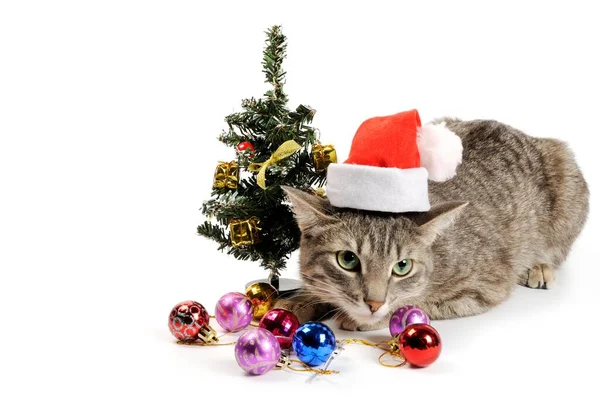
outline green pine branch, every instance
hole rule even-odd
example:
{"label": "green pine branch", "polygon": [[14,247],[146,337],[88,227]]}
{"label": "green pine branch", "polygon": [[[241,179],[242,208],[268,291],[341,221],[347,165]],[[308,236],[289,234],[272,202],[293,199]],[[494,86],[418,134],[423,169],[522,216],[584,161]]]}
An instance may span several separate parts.
{"label": "green pine branch", "polygon": [[[270,83],[274,88],[266,93],[266,97],[273,102],[275,107],[279,104],[280,107],[287,103],[287,96],[283,91],[284,80],[286,73],[282,68],[283,61],[286,56],[286,48],[287,50],[286,38],[281,32],[281,26],[274,26],[266,32],[267,36],[265,48],[263,52],[263,59],[262,63],[265,76],[265,82]],[[271,109],[271,112],[275,113],[276,109]],[[284,109],[279,110],[284,112]]]}
{"label": "green pine branch", "polygon": [[213,240],[221,244],[220,249],[226,247],[230,244],[230,240],[228,235],[224,231],[222,227],[213,224],[206,220],[203,224],[197,227],[197,233],[205,237]]}

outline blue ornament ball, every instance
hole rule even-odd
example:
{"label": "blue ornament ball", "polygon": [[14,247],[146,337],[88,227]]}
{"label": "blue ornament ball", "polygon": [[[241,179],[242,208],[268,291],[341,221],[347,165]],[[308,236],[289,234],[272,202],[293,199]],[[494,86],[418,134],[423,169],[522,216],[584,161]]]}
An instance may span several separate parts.
{"label": "blue ornament ball", "polygon": [[310,366],[317,366],[326,362],[333,352],[336,346],[336,339],[332,330],[325,324],[318,322],[307,322],[299,327],[294,335],[292,345],[294,351],[298,359]]}

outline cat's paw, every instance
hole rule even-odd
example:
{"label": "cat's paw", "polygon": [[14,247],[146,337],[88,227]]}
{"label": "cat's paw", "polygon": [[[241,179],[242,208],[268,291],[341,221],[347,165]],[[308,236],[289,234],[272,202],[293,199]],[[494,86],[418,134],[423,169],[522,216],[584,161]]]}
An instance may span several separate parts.
{"label": "cat's paw", "polygon": [[556,279],[555,271],[555,267],[551,265],[543,264],[539,264],[529,269],[528,274],[524,279],[522,284],[525,286],[536,289],[547,289],[551,288],[554,284]]}
{"label": "cat's paw", "polygon": [[296,315],[300,323],[304,323],[310,320],[313,315],[313,311],[308,301],[293,297],[291,298],[287,298],[279,299],[274,303],[273,308],[280,308],[285,309],[291,312]]}
{"label": "cat's paw", "polygon": [[387,321],[383,320],[372,324],[360,324],[354,320],[346,316],[341,316],[343,317],[338,318],[337,323],[340,329],[350,331],[367,331],[378,330],[383,328],[387,325]]}
{"label": "cat's paw", "polygon": [[365,324],[361,325],[358,327],[358,331],[369,331],[382,329],[384,326],[380,321],[379,323],[371,324]]}
{"label": "cat's paw", "polygon": [[343,330],[352,331],[357,331],[359,326],[357,322],[356,322],[351,318],[345,315],[341,315],[336,318],[336,323],[339,328]]}
{"label": "cat's paw", "polygon": [[323,304],[318,298],[303,294],[295,296],[277,299],[272,308],[283,308],[293,313],[297,318],[300,324],[310,321],[319,321],[324,319],[332,312],[330,306]]}
{"label": "cat's paw", "polygon": [[384,329],[389,327],[389,316],[385,317],[374,323],[364,324],[359,326],[358,329],[360,331],[368,331]]}

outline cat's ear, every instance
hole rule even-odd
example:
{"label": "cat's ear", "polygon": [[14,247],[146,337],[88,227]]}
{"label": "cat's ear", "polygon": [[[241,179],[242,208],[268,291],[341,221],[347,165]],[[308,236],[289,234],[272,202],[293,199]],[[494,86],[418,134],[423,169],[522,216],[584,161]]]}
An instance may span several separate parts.
{"label": "cat's ear", "polygon": [[418,217],[416,221],[420,226],[423,238],[426,244],[431,245],[435,240],[439,236],[460,216],[464,209],[469,204],[466,202],[446,202],[441,204],[435,205],[427,212]]}
{"label": "cat's ear", "polygon": [[292,209],[295,215],[297,223],[303,232],[316,226],[323,226],[338,221],[335,217],[331,216],[331,207],[326,199],[305,192],[298,189],[286,186],[280,186],[285,191],[292,204]]}

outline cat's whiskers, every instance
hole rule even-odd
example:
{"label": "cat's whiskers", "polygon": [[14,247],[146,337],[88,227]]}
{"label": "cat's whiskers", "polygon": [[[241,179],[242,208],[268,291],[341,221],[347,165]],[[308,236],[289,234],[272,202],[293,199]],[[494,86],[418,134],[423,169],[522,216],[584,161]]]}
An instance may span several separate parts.
{"label": "cat's whiskers", "polygon": [[[307,277],[307,283],[312,289],[321,294],[325,298],[327,298],[329,304],[332,304],[337,306],[344,305],[348,305],[350,302],[349,297],[342,291],[338,288],[334,286],[313,278],[311,277]],[[319,286],[319,284],[320,284],[326,287]]]}
{"label": "cat's whiskers", "polygon": [[338,290],[334,291],[310,284],[309,285],[310,287],[318,293],[331,298],[338,298],[336,299],[342,300],[347,299],[343,294],[342,292]]}
{"label": "cat's whiskers", "polygon": [[320,304],[329,304],[331,303],[330,300],[320,299],[322,298],[311,301],[308,301],[302,306],[297,309],[298,313],[299,312],[303,309],[309,306],[314,306]]}
{"label": "cat's whiskers", "polygon": [[337,308],[337,310],[336,314],[332,317],[332,321],[336,322],[338,321],[340,317],[344,316],[348,317],[349,316],[347,311],[342,308]]}
{"label": "cat's whiskers", "polygon": [[342,292],[337,290],[333,290],[330,288],[328,288],[316,285],[313,283],[318,283],[313,281],[308,281],[310,282],[306,284],[311,287],[311,289],[315,290],[319,292],[328,294],[328,295],[332,294],[341,296]]}
{"label": "cat's whiskers", "polygon": [[313,294],[297,294],[299,295],[295,295],[294,298],[295,300],[302,299],[302,301],[313,299],[314,299],[317,297]]}
{"label": "cat's whiskers", "polygon": [[313,304],[319,301],[324,304],[335,304],[335,302],[344,302],[348,299],[335,292],[333,292],[317,287],[313,288],[322,296],[318,298],[315,294],[305,293],[296,295],[295,298],[297,299],[301,297],[309,303]]}
{"label": "cat's whiskers", "polygon": [[308,280],[313,281],[316,283],[318,283],[330,289],[333,289],[338,292],[343,293],[337,286],[327,283],[319,279],[317,279],[310,275],[303,273],[301,273],[301,276]]}
{"label": "cat's whiskers", "polygon": [[314,294],[311,294],[304,296],[310,298],[316,298],[314,299],[320,298],[324,299],[326,298],[331,303],[332,300],[342,300],[345,298],[337,293],[333,293],[325,290],[318,290],[318,288],[317,287],[317,292],[322,297],[318,297]]}
{"label": "cat's whiskers", "polygon": [[315,288],[323,297],[318,297],[313,293],[304,293],[304,292],[296,294],[293,296],[295,300],[302,299],[302,301],[307,300],[313,302],[318,299],[323,300],[328,299],[323,303],[329,303],[332,298],[340,299],[341,297],[339,295],[335,294],[332,295],[331,292],[317,287]]}
{"label": "cat's whiskers", "polygon": [[[317,286],[315,286],[309,283],[307,283],[306,286],[310,286],[311,290],[316,290],[320,292],[328,293],[331,292],[327,289]],[[313,296],[315,295],[314,292],[302,291],[293,295],[295,296],[293,297],[306,296]]]}
{"label": "cat's whiskers", "polygon": [[333,315],[335,316],[331,318],[334,319],[334,318],[340,310],[339,308],[333,308],[333,309],[327,312],[318,318],[317,321],[320,321],[326,319],[327,316],[333,312],[335,312],[337,313]]}

